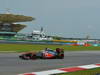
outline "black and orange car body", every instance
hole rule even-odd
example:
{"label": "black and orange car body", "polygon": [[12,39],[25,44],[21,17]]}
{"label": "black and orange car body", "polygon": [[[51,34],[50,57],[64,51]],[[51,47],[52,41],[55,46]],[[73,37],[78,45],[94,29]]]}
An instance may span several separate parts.
{"label": "black and orange car body", "polygon": [[38,52],[30,52],[22,53],[19,57],[19,58],[27,60],[34,59],[63,59],[64,57],[64,50],[60,48],[56,48],[56,50],[50,50],[52,49],[45,50]]}

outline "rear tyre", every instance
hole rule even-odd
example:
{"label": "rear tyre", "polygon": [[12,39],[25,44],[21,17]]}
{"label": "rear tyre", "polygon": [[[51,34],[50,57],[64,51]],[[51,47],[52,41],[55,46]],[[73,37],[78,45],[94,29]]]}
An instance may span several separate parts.
{"label": "rear tyre", "polygon": [[60,59],[64,59],[64,57],[62,56],[60,57],[58,58]]}
{"label": "rear tyre", "polygon": [[58,59],[64,59],[64,54],[62,54],[58,56]]}

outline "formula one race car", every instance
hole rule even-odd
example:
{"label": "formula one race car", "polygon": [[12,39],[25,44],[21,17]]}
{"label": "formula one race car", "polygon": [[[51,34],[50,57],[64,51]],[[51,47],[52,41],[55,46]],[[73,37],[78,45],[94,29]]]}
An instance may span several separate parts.
{"label": "formula one race car", "polygon": [[56,48],[56,50],[53,50],[49,49],[43,50],[39,52],[27,52],[20,55],[19,58],[27,60],[32,59],[63,59],[64,57],[64,50],[60,48]]}

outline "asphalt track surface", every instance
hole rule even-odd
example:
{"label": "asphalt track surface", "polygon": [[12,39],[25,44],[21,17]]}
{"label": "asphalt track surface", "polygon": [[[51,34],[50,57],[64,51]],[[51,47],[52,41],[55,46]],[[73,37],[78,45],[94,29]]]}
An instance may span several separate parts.
{"label": "asphalt track surface", "polygon": [[79,51],[77,52],[65,52],[65,58],[63,59],[45,59],[29,60],[22,60],[18,58],[19,54],[17,53],[0,53],[0,75],[16,75],[22,73],[30,72],[34,72],[48,70],[60,68],[69,67],[83,65],[98,63],[100,63],[100,51],[94,51],[88,52],[90,51],[79,52]]}

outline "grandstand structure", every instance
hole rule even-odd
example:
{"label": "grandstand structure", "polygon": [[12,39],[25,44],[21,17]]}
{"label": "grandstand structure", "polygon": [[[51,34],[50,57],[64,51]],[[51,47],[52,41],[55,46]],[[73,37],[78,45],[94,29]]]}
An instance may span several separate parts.
{"label": "grandstand structure", "polygon": [[34,20],[35,18],[28,16],[20,15],[16,14],[12,14],[7,12],[8,13],[3,14],[0,14],[0,39],[1,37],[4,38],[10,38],[14,37],[17,33],[18,32],[24,28],[26,27],[26,25],[20,24],[17,23],[20,22],[26,22]]}
{"label": "grandstand structure", "polygon": [[30,16],[27,16],[15,14],[13,14],[8,11],[4,14],[0,14],[0,40],[6,40],[4,39],[8,40],[23,41],[42,41],[40,40],[45,41],[45,40],[47,41],[58,42],[65,43],[69,43],[67,44],[72,43],[77,43],[78,41],[79,45],[81,42],[81,44],[89,42],[96,43],[100,43],[100,39],[90,39],[90,36],[88,36],[85,38],[69,38],[54,36],[49,36],[45,34],[43,27],[42,26],[40,30],[33,30],[31,34],[26,34],[20,33],[22,34],[18,33],[18,32],[27,26],[23,24],[19,24],[19,22],[27,22],[35,20],[36,19]]}

